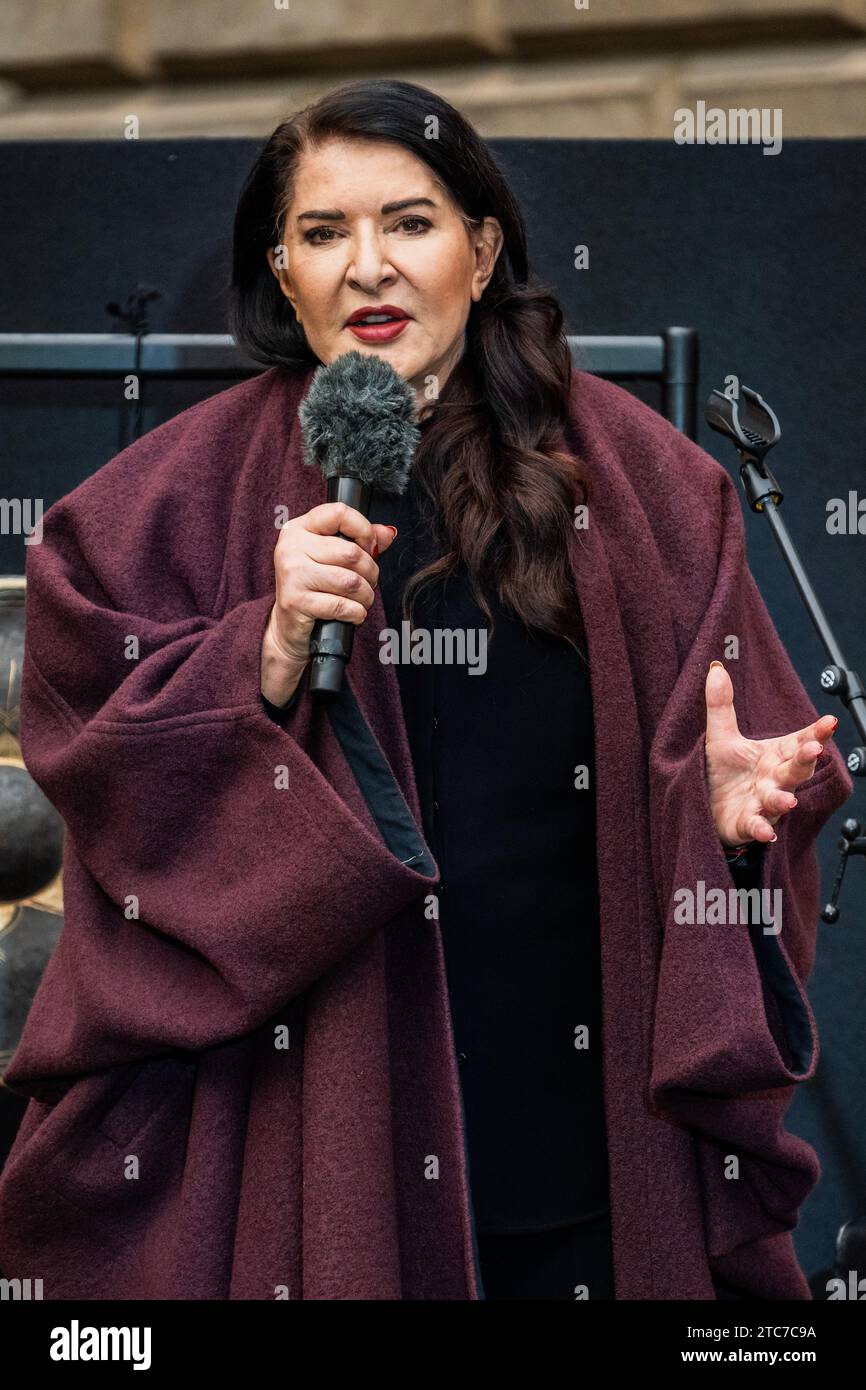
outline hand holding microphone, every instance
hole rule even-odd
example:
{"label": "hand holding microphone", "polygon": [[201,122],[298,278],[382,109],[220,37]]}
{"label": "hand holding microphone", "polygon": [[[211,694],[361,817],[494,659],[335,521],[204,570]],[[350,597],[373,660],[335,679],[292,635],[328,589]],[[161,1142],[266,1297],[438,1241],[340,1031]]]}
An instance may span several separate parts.
{"label": "hand holding microphone", "polygon": [[[327,502],[285,526],[275,553],[278,598],[269,628],[270,669],[280,671],[276,651],[282,652],[282,681],[270,674],[267,679],[282,685],[284,705],[297,685],[307,660],[311,661],[310,692],[320,699],[334,699],[341,691],[344,669],[351,655],[355,627],[363,621],[373,600],[379,570],[371,551],[377,539],[380,552],[393,540],[390,529],[367,520],[373,491],[403,494],[420,433],[415,421],[416,401],[413,387],[384,360],[352,350],[317,370],[298,413],[303,433],[305,466],[319,466],[327,482]],[[288,691],[289,679],[297,677]]]}
{"label": "hand holding microphone", "polygon": [[397,529],[370,521],[359,511],[342,502],[326,502],[283,525],[274,554],[276,597],[262,646],[262,692],[273,705],[282,706],[289,701],[311,657],[310,642],[316,621],[338,621],[360,626],[372,604],[380,570],[373,554],[384,552],[392,543]]}

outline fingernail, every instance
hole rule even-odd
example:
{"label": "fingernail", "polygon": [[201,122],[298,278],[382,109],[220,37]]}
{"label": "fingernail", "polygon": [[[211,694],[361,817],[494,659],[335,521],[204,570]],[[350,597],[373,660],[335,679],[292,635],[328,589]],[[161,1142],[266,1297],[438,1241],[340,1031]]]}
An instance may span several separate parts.
{"label": "fingernail", "polygon": [[833,726],[834,728],[838,726],[839,722],[839,721],[838,717],[834,717],[833,720]]}
{"label": "fingernail", "polygon": [[388,529],[391,530],[394,536],[398,535],[398,529],[394,526],[388,524]]}
{"label": "fingernail", "polygon": [[713,666],[718,666],[723,668],[723,663],[718,660],[713,660],[710,664],[710,668],[715,667]]}
{"label": "fingernail", "polygon": [[771,839],[770,843],[776,842],[778,838],[778,834],[774,834]]}

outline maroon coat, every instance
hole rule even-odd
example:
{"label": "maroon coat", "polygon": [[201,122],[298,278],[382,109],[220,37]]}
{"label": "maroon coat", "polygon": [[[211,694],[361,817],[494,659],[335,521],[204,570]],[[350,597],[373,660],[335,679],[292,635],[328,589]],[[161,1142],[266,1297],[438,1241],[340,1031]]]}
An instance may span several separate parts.
{"label": "maroon coat", "polygon": [[[293,517],[326,499],[322,475],[302,465],[297,407],[310,378],[273,368],[186,411],[133,444],[45,513],[43,544],[28,548],[27,644],[21,707],[24,761],[65,819],[65,925],[5,1080],[31,1099],[0,1183],[0,1268],[7,1277],[42,1277],[46,1298],[291,1299],[479,1299],[459,1085],[434,890],[439,872],[424,842],[395,669],[378,660],[381,595],[356,635],[345,700],[334,714],[314,713],[307,687],[282,728],[267,715],[259,691],[260,644],[273,599],[276,508]],[[803,986],[813,963],[819,891],[814,836],[853,789],[841,756],[832,744],[767,850],[764,885],[783,892],[782,938],[741,925],[677,924],[676,890],[733,885],[709,809],[704,762],[706,668],[736,635],[740,658],[728,661],[741,729],[757,739],[797,729],[818,715],[791,665],[747,567],[739,493],[720,465],[628,392],[580,371],[574,378],[568,444],[592,470],[589,528],[573,532],[572,559],[589,646],[594,703],[606,1106],[617,1299],[713,1299],[712,1272],[759,1298],[810,1297],[789,1234],[820,1170],[814,1151],[782,1126],[795,1084],[814,1075],[818,1038]],[[725,1177],[728,1155],[739,1158],[739,1178]]]}

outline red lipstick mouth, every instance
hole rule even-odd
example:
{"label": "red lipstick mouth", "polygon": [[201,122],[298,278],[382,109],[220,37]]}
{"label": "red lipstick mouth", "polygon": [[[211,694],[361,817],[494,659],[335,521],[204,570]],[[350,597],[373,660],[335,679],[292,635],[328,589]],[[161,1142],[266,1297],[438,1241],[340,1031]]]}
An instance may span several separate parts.
{"label": "red lipstick mouth", "polygon": [[407,320],[411,317],[399,307],[386,304],[377,306],[368,305],[355,311],[346,321],[343,327],[349,327],[367,320],[372,320],[374,324],[379,324],[391,322],[401,322]]}

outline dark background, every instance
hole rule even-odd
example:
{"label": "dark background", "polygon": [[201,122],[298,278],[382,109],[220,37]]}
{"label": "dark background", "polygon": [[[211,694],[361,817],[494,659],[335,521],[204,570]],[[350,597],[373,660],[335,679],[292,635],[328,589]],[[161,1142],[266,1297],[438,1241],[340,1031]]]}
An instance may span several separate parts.
{"label": "dark background", "polygon": [[[863,445],[865,180],[863,140],[786,140],[779,156],[764,156],[759,146],[675,146],[671,141],[491,140],[524,209],[535,271],[560,294],[569,334],[654,333],[673,323],[697,328],[701,344],[700,402],[732,372],[767,399],[780,418],[784,435],[770,462],[785,493],[784,516],[850,664],[866,672],[864,614],[866,535],[829,536],[826,529],[827,499],[866,492]],[[261,144],[253,140],[30,142],[0,144],[0,181],[7,210],[0,231],[0,331],[107,332],[115,327],[104,308],[143,281],[163,294],[149,309],[152,332],[224,332],[232,221],[237,194]],[[809,1276],[830,1266],[838,1225],[866,1211],[866,1008],[866,862],[854,858],[849,866],[840,922],[820,926],[818,960],[808,988],[823,1046],[817,1077],[796,1093],[787,1124],[816,1147],[824,1179],[806,1205],[794,1242]],[[110,458],[125,442],[121,386],[113,381],[0,380],[0,496],[42,498],[44,509]],[[839,702],[821,694],[818,678],[825,656],[763,517],[746,515],[750,563],[779,632],[818,711],[840,714],[836,741],[845,753],[859,738]],[[145,430],[231,382],[146,383]],[[866,812],[863,784],[821,836],[824,896],[829,892],[841,819]],[[25,548],[20,537],[0,536],[0,573],[23,573]],[[698,441],[738,478],[736,452],[702,424]],[[589,245],[590,269],[575,271],[573,247]],[[658,406],[655,387],[625,385]]]}

